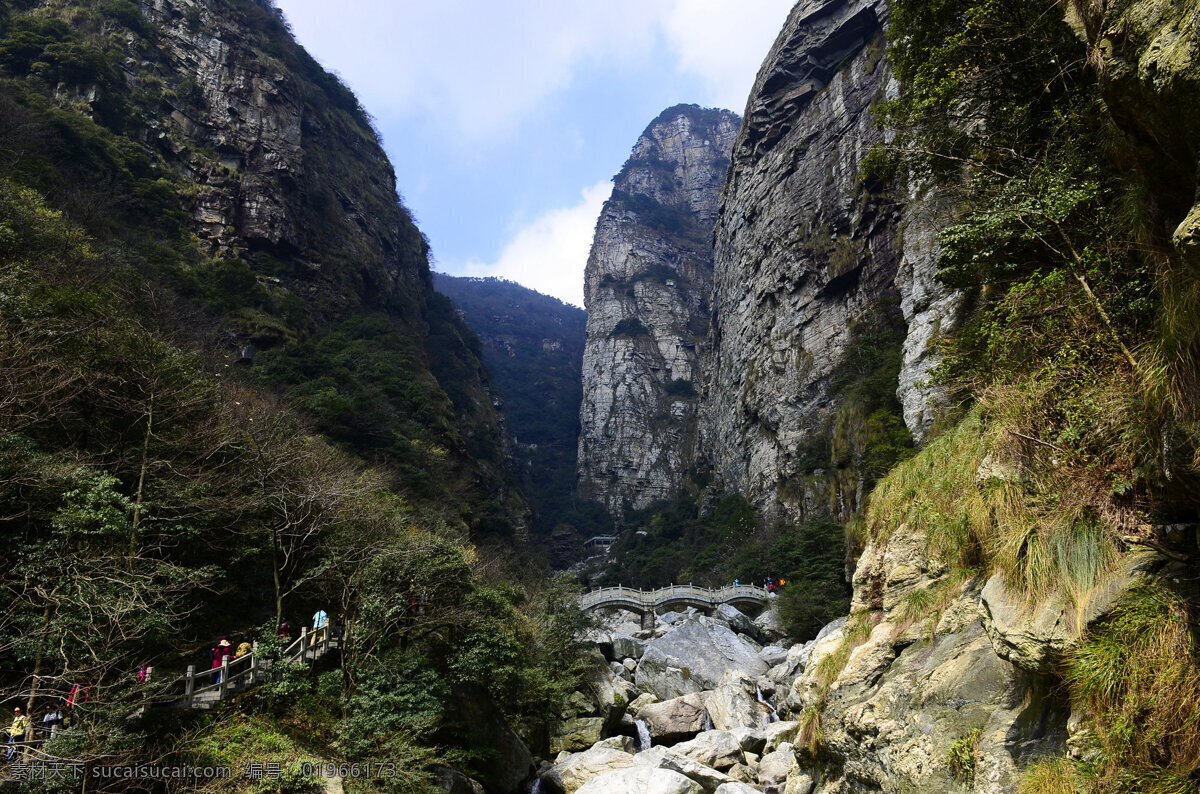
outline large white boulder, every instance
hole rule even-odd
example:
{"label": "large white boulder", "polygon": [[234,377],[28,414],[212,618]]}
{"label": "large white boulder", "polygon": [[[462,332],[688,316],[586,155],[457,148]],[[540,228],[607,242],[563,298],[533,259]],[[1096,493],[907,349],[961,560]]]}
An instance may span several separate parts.
{"label": "large white boulder", "polygon": [[637,754],[634,759],[638,765],[646,765],[668,769],[678,772],[699,784],[704,791],[710,793],[724,783],[733,781],[731,777],[664,747],[656,746]]}
{"label": "large white boulder", "polygon": [[636,714],[636,718],[645,722],[655,742],[661,744],[670,744],[691,738],[707,728],[710,720],[701,695],[692,693],[680,697],[643,706]]}
{"label": "large white boulder", "polygon": [[629,768],[635,764],[635,755],[620,750],[606,747],[595,747],[586,751],[562,756],[543,776],[554,786],[567,794],[573,794],[590,780],[607,772]]}
{"label": "large white boulder", "polygon": [[769,710],[757,699],[755,682],[738,670],[731,670],[724,676],[716,689],[704,695],[706,707],[711,718],[714,728],[721,730],[732,730],[739,727],[759,728],[769,724]]}
{"label": "large white boulder", "polygon": [[693,617],[684,621],[673,630],[648,645],[638,667],[635,680],[640,690],[652,692],[661,698],[667,699],[690,693],[715,689],[728,671],[735,670],[753,678],[763,675],[768,669],[754,644],[738,635],[723,623],[703,617]]}
{"label": "large white boulder", "polygon": [[647,766],[611,771],[598,775],[577,790],[578,794],[702,794],[702,788],[696,783],[683,775],[671,770]]}
{"label": "large white boulder", "polygon": [[726,770],[745,759],[738,738],[728,731],[711,730],[702,732],[692,739],[672,746],[671,752],[691,759],[705,766],[720,770]]}

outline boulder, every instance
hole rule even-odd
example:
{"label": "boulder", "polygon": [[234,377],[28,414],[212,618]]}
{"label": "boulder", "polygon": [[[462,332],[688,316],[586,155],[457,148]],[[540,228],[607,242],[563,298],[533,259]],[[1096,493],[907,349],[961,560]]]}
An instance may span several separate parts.
{"label": "boulder", "polygon": [[655,695],[647,692],[640,693],[629,705],[627,708],[635,714],[647,705],[659,702],[660,699]]}
{"label": "boulder", "polygon": [[700,786],[688,778],[672,770],[645,766],[640,766],[635,768],[623,769],[605,772],[593,778],[577,790],[579,794],[701,794],[702,790]]}
{"label": "boulder", "polygon": [[765,785],[778,785],[786,780],[795,762],[792,744],[788,743],[783,743],[774,751],[763,756],[759,763],[757,775],[759,782]]}
{"label": "boulder", "polygon": [[561,757],[544,775],[547,782],[565,794],[572,794],[579,789],[588,781],[607,772],[629,768],[634,765],[635,755],[611,748],[593,748],[586,751]]}
{"label": "boulder", "polygon": [[613,661],[609,663],[609,669],[614,676],[629,681],[631,673],[622,662]]}
{"label": "boulder", "polygon": [[707,728],[709,721],[709,716],[705,708],[703,699],[698,694],[689,694],[680,697],[644,706],[637,713],[638,718],[646,723],[654,740],[659,743],[668,744],[689,739]]}
{"label": "boulder", "polygon": [[433,771],[438,785],[446,794],[485,794],[485,788],[479,783],[458,770],[448,767],[438,767]]}
{"label": "boulder", "polygon": [[723,677],[719,686],[714,690],[705,694],[705,704],[714,728],[727,731],[740,727],[758,728],[767,725],[769,721],[769,713],[766,707],[757,700],[755,682],[736,670],[731,670]]}
{"label": "boulder", "polygon": [[657,616],[658,622],[665,624],[668,626],[673,626],[684,620],[685,616],[681,613],[674,611],[667,611]]}
{"label": "boulder", "polygon": [[849,616],[843,616],[832,621],[827,624],[818,632],[817,636],[813,639],[812,643],[819,643],[831,634],[844,628],[848,621]]}
{"label": "boulder", "polygon": [[703,731],[693,739],[671,746],[671,752],[691,759],[703,765],[719,770],[725,770],[743,761],[742,749],[738,740],[732,733],[720,730]]}
{"label": "boulder", "polygon": [[[735,781],[741,783],[749,783],[756,779],[752,769],[744,764],[736,764],[725,773]],[[726,783],[717,789],[718,794],[723,790],[725,786],[734,785],[731,783]],[[750,788],[751,791],[758,792],[757,789]]]}
{"label": "boulder", "polygon": [[627,672],[631,676],[636,671],[637,665],[637,661],[632,658],[626,658],[621,662]]}
{"label": "boulder", "polygon": [[769,609],[753,620],[760,636],[768,641],[775,641],[782,640],[787,636],[787,632],[782,623],[776,606],[773,602]]}
{"label": "boulder", "polygon": [[771,753],[785,743],[792,743],[799,732],[800,723],[796,721],[779,721],[771,724],[762,729],[761,734],[764,740],[762,747],[758,752],[763,753]]}
{"label": "boulder", "polygon": [[737,633],[753,636],[757,634],[757,628],[751,619],[739,610],[729,604],[720,604],[715,608],[713,618],[724,622]]}
{"label": "boulder", "polygon": [[649,644],[639,664],[635,679],[639,688],[665,699],[716,688],[727,671],[734,670],[751,677],[763,675],[768,668],[751,644],[722,623],[702,617],[685,620],[677,628]]}
{"label": "boulder", "polygon": [[600,717],[581,717],[564,720],[558,723],[553,727],[550,739],[550,753],[556,753],[564,751],[568,752],[587,749],[591,747],[601,739],[604,727],[604,719]]}
{"label": "boulder", "polygon": [[580,716],[593,716],[597,713],[596,705],[591,697],[579,691],[574,691],[566,700],[561,712],[562,719],[567,719]]}
{"label": "boulder", "polygon": [[644,653],[647,643],[644,639],[637,638],[630,634],[618,633],[613,633],[611,639],[613,658],[619,660],[629,658],[640,659]]}
{"label": "boulder", "polygon": [[745,727],[739,727],[728,731],[738,742],[742,750],[749,753],[755,753],[761,755],[766,743],[766,739],[761,731]]}
{"label": "boulder", "polygon": [[635,758],[637,764],[669,769],[679,773],[698,783],[703,790],[710,793],[724,783],[733,781],[730,777],[722,773],[664,747],[656,746],[637,754]]}
{"label": "boulder", "polygon": [[619,735],[600,740],[593,745],[593,749],[613,749],[632,754],[636,752],[636,743],[632,737],[624,735]]}
{"label": "boulder", "polygon": [[714,794],[762,794],[759,790],[743,782],[732,782],[723,784],[717,788]]}
{"label": "boulder", "polygon": [[980,610],[984,627],[998,656],[1026,670],[1045,673],[1053,670],[1066,652],[1073,648],[1085,628],[1108,614],[1124,591],[1162,562],[1162,557],[1153,551],[1137,550],[1125,555],[1120,568],[1104,577],[1087,595],[1081,604],[1070,607],[1062,596],[1043,600],[1032,607],[1027,604],[1022,594],[1012,592],[1006,587],[1001,574],[995,574],[987,582],[980,595]]}
{"label": "boulder", "polygon": [[787,661],[789,653],[789,649],[776,645],[770,645],[763,648],[759,653],[765,664],[773,668]]}
{"label": "boulder", "polygon": [[811,794],[814,786],[814,781],[811,776],[801,771],[798,767],[794,767],[789,774],[784,787],[783,794]]}
{"label": "boulder", "polygon": [[618,725],[630,701],[637,696],[637,690],[631,682],[614,674],[612,670],[605,666],[592,669],[586,677],[587,685],[594,701],[599,707],[595,713],[604,718],[605,727],[612,728]]}

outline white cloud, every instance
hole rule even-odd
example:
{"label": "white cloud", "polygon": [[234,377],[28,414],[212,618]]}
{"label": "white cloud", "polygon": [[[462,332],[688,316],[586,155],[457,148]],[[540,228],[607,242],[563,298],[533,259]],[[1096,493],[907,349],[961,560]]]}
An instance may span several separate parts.
{"label": "white cloud", "polygon": [[592,241],[595,225],[604,201],[612,191],[611,183],[606,180],[583,190],[578,201],[570,206],[548,211],[516,231],[493,263],[471,261],[460,264],[443,263],[443,269],[456,274],[478,277],[492,276],[510,280],[577,306],[583,307],[583,275]]}
{"label": "white cloud", "polygon": [[539,0],[511,0],[501,3],[478,0],[400,0],[345,0],[332,17],[328,0],[278,0],[299,38],[324,64],[341,72],[368,108],[379,117],[416,116],[462,139],[465,145],[513,133],[525,117],[538,112],[547,100],[566,89],[583,69],[646,66],[663,46],[676,58],[675,70],[701,78],[705,96],[678,98],[741,111],[757,69],[792,5],[792,0],[612,0],[599,3],[568,3]]}
{"label": "white cloud", "polygon": [[791,0],[676,0],[660,19],[670,47],[678,59],[678,70],[700,76],[708,92],[703,104],[731,109],[741,114],[758,70],[780,30],[792,5]]}

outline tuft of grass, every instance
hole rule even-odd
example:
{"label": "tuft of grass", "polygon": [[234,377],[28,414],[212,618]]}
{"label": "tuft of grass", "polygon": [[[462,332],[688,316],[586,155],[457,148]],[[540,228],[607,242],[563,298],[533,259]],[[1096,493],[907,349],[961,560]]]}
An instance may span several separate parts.
{"label": "tuft of grass", "polygon": [[[882,542],[901,524],[925,535],[930,554],[956,571],[1000,571],[1011,589],[1022,593],[1031,604],[1061,593],[1072,604],[1080,604],[1104,574],[1112,570],[1118,559],[1118,526],[1129,523],[1126,516],[1117,516],[1109,507],[1109,488],[1086,470],[1042,460],[1040,451],[1031,452],[1021,435],[1008,429],[1018,425],[1018,403],[1036,396],[998,390],[968,412],[959,424],[942,433],[917,455],[899,464],[876,488],[866,509],[865,530],[874,542]],[[1020,472],[1011,476],[980,479],[980,466],[989,455],[995,460],[1020,462]]]}
{"label": "tuft of grass", "polygon": [[1102,776],[1136,781],[1137,790],[1165,792],[1195,791],[1195,784],[1187,780],[1200,766],[1200,652],[1192,628],[1194,621],[1184,600],[1161,584],[1142,584],[1129,591],[1108,620],[1089,636],[1067,657],[1065,677],[1074,706],[1087,714]]}
{"label": "tuft of grass", "polygon": [[978,757],[978,745],[982,735],[981,728],[975,728],[951,744],[947,757],[947,765],[953,778],[968,789],[973,787]]}
{"label": "tuft of grass", "polygon": [[893,640],[913,625],[923,620],[929,620],[929,641],[934,638],[937,626],[943,612],[961,593],[964,584],[978,574],[977,569],[962,568],[952,570],[948,575],[930,586],[912,590],[904,595],[892,615],[896,623],[893,633]]}
{"label": "tuft of grass", "polygon": [[852,614],[843,630],[843,635],[837,647],[818,661],[815,669],[816,695],[802,713],[800,735],[796,743],[815,755],[823,741],[823,732],[821,728],[820,715],[828,701],[830,689],[847,664],[853,651],[868,639],[872,630],[880,621],[880,613],[868,610],[861,610]]}
{"label": "tuft of grass", "polygon": [[1068,758],[1053,758],[1039,761],[1031,765],[1023,771],[1016,789],[1016,794],[1083,794],[1087,790],[1077,764]]}

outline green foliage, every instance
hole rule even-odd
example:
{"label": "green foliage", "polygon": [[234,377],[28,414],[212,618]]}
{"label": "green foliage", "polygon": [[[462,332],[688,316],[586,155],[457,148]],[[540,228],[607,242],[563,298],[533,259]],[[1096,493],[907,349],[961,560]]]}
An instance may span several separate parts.
{"label": "green foliage", "polygon": [[982,735],[982,729],[976,728],[956,740],[950,745],[947,756],[947,765],[953,778],[969,790],[974,785],[978,756],[978,745]]}
{"label": "green foliage", "polygon": [[688,379],[676,378],[666,383],[665,392],[668,397],[690,399],[696,397],[696,391],[692,381]]}
{"label": "green foliage", "polygon": [[1200,763],[1200,652],[1194,632],[1195,620],[1186,601],[1160,584],[1144,584],[1131,590],[1106,622],[1068,655],[1065,677],[1074,705],[1089,715],[1090,737],[1098,754],[1097,771],[1114,789],[1162,792],[1194,791],[1194,781],[1188,781]]}
{"label": "green foliage", "polygon": [[635,317],[626,317],[618,322],[610,333],[609,337],[623,337],[634,338],[651,335],[649,331],[639,318]]}

